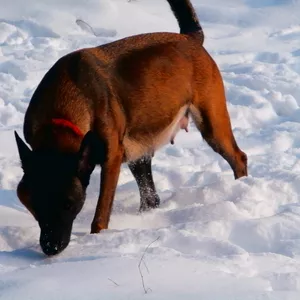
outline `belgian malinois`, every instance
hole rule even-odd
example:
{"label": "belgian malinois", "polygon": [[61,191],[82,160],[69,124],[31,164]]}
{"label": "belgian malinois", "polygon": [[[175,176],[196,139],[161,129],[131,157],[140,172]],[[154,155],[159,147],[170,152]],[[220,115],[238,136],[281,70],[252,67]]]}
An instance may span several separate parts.
{"label": "belgian malinois", "polygon": [[227,108],[222,78],[215,62],[203,47],[204,34],[190,0],[167,0],[179,24],[180,33],[154,33],[137,35],[97,47],[78,50],[59,59],[45,75],[33,95],[25,115],[24,126],[25,139],[32,149],[27,146],[15,132],[17,145],[24,174],[17,188],[18,197],[40,224],[40,245],[45,255],[54,255],[66,248],[69,243],[73,222],[83,206],[90,177],[96,165],[101,165],[101,176],[100,193],[91,227],[91,233],[98,233],[103,229],[107,229],[120,170],[121,164],[126,161],[137,182],[140,194],[141,210],[158,207],[160,200],[155,188],[151,170],[151,160],[156,150],[168,143],[173,142],[176,132],[181,128],[187,129],[187,118],[191,117],[207,143],[229,163],[236,179],[247,175],[247,155],[238,148],[233,134]]}

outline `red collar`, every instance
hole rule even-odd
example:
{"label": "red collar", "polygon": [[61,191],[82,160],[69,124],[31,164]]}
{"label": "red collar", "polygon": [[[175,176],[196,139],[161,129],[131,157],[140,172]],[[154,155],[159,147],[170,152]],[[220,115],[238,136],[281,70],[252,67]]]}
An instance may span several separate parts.
{"label": "red collar", "polygon": [[76,135],[80,136],[84,136],[84,135],[81,130],[80,130],[78,126],[77,126],[71,122],[65,119],[55,118],[53,119],[52,120],[52,124],[65,127],[71,129]]}

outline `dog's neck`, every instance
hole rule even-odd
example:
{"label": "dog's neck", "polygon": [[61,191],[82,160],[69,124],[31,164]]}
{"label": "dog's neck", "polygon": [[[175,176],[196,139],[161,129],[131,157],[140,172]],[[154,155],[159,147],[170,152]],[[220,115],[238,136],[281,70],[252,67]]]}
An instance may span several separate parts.
{"label": "dog's neck", "polygon": [[78,136],[83,137],[84,135],[78,126],[71,122],[65,119],[59,118],[55,118],[53,119],[52,120],[52,124],[58,126],[64,127],[69,129]]}
{"label": "dog's neck", "polygon": [[74,153],[79,151],[80,147],[84,134],[80,128],[69,120],[62,118],[54,118],[48,123],[38,129],[38,133],[36,134],[34,139],[29,142],[33,150],[45,150],[50,151],[54,150],[69,153]]}

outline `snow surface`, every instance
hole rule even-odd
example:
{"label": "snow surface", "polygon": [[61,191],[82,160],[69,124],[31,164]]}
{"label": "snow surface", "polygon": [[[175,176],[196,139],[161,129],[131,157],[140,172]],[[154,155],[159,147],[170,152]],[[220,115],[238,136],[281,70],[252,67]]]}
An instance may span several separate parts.
{"label": "snow surface", "polygon": [[[0,0],[0,284],[0,299],[10,300],[17,299],[68,299],[197,299],[213,300],[252,299],[299,299],[300,293],[300,143],[300,25],[299,20],[300,0],[193,0],[206,35],[205,46],[220,66],[225,82],[229,110],[236,139],[249,158],[249,177],[235,181],[227,163],[207,146],[191,123],[191,133],[180,132],[175,141],[175,146],[169,145],[157,152],[154,161],[154,177],[162,202],[161,208],[141,215],[137,213],[139,205],[139,197],[136,184],[127,166],[123,165],[109,230],[90,236],[89,230],[95,207],[99,183],[99,168],[93,174],[85,207],[76,220],[70,245],[64,252],[53,258],[43,256],[38,244],[39,229],[37,224],[17,199],[15,189],[22,174],[13,135],[14,128],[21,134],[24,114],[32,93],[44,74],[59,57],[75,49],[101,44],[134,34],[155,31],[178,31],[178,26],[165,0],[39,0]],[[138,266],[144,252],[145,254],[141,267],[147,296],[144,291]],[[96,37],[86,24],[78,19],[88,22],[94,29]]]}

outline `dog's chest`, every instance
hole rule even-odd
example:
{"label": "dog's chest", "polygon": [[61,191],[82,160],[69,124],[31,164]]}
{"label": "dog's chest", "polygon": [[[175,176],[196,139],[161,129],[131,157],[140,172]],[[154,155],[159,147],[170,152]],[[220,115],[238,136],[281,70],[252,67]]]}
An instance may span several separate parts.
{"label": "dog's chest", "polygon": [[123,145],[125,149],[125,161],[134,161],[142,157],[147,155],[151,155],[157,150],[163,146],[173,141],[177,133],[182,127],[182,121],[185,117],[186,112],[187,110],[187,106],[183,106],[178,112],[171,123],[166,127],[162,128],[160,132],[155,135],[151,133],[151,128],[149,128],[149,132],[148,136],[144,136],[141,138],[134,136],[130,136],[126,133],[123,141]]}

